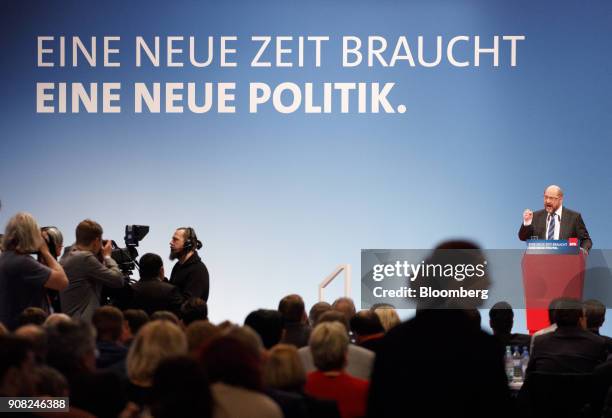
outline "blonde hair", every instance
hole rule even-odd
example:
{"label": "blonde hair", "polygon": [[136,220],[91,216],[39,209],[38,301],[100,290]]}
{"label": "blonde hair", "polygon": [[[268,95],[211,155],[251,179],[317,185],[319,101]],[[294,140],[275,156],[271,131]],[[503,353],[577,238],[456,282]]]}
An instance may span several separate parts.
{"label": "blonde hair", "polygon": [[127,373],[130,380],[142,386],[151,386],[153,374],[161,361],[167,358],[179,355],[183,355],[187,353],[187,340],[185,335],[179,327],[170,321],[164,320],[155,320],[144,325],[137,334],[129,350],[127,357]]}
{"label": "blonde hair", "polygon": [[24,212],[19,212],[10,219],[6,226],[4,236],[2,240],[2,246],[3,250],[11,250],[24,254],[37,252],[42,242],[40,229],[35,219],[31,214]]}
{"label": "blonde hair", "polygon": [[292,391],[300,391],[305,383],[306,379],[306,374],[301,360],[296,347],[288,344],[278,344],[270,349],[265,365],[263,374],[264,384],[268,387],[281,390]]}
{"label": "blonde hair", "polygon": [[396,310],[390,307],[382,307],[374,309],[374,311],[379,318],[386,332],[397,325],[401,322]]}
{"label": "blonde hair", "polygon": [[335,321],[333,322],[323,322],[316,326],[312,332],[310,337],[309,344],[312,354],[314,363],[317,368],[322,371],[339,370],[344,369],[349,341],[347,330],[340,322]]}

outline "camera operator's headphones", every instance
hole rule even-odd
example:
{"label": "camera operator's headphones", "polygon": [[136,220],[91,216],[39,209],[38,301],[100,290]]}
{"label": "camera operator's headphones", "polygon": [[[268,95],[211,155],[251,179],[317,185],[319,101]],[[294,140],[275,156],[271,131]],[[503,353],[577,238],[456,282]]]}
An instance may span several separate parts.
{"label": "camera operator's headphones", "polygon": [[202,242],[198,240],[195,231],[192,227],[183,227],[179,229],[185,230],[185,241],[183,249],[185,253],[189,252],[193,250],[198,250],[202,248]]}

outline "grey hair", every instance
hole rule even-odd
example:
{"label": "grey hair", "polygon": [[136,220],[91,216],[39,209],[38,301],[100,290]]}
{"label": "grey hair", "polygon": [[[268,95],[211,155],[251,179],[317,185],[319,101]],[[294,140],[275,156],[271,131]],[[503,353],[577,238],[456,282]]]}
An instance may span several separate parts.
{"label": "grey hair", "polygon": [[345,365],[346,354],[348,350],[349,340],[347,332],[345,328],[341,323],[335,321],[333,322],[323,322],[316,326],[312,332],[310,337],[309,344],[312,354],[314,363],[317,368],[322,371],[326,371],[343,369]]}

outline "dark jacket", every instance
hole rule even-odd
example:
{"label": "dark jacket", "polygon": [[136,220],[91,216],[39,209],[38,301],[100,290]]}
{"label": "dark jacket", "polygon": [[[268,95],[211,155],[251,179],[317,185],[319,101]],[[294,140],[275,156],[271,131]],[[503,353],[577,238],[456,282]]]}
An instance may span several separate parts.
{"label": "dark jacket", "polygon": [[577,327],[560,327],[554,332],[538,336],[534,341],[533,351],[530,355],[530,359],[527,374],[534,371],[552,373],[590,373],[598,365],[605,361],[607,354],[606,344],[604,338]]}
{"label": "dark jacket", "polygon": [[[581,247],[588,251],[592,248],[592,241],[580,213],[571,210],[563,206],[562,211],[559,239],[565,240],[571,238],[579,238]],[[534,236],[540,239],[546,239],[546,226],[548,214],[544,209],[533,212],[532,222],[528,227],[522,224],[518,233],[519,238],[523,241],[527,240]]]}
{"label": "dark jacket", "polygon": [[162,281],[156,278],[150,279],[142,279],[132,285],[132,300],[129,306],[133,309],[142,309],[150,315],[155,311],[164,310],[170,311],[176,314],[179,314],[181,304],[183,303],[184,299],[179,288],[171,284]]}
{"label": "dark jacket", "polygon": [[183,263],[177,262],[174,266],[172,270],[169,282],[179,288],[185,300],[186,299],[196,297],[207,301],[209,294],[209,274],[205,265],[196,252],[192,256]]}

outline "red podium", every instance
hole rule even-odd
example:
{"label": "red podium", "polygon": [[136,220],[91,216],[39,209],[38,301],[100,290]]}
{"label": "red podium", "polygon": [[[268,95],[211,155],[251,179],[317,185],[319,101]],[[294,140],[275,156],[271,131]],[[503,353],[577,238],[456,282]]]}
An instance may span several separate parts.
{"label": "red podium", "polygon": [[530,245],[522,261],[523,282],[527,320],[527,327],[530,334],[550,325],[548,313],[548,306],[553,299],[560,297],[569,297],[582,299],[583,294],[586,259],[586,253],[576,248],[569,248],[575,246],[571,239],[568,247],[568,241],[555,241],[558,246],[567,248],[559,250],[553,250],[543,245],[552,241],[537,241],[541,248],[534,248]]}

